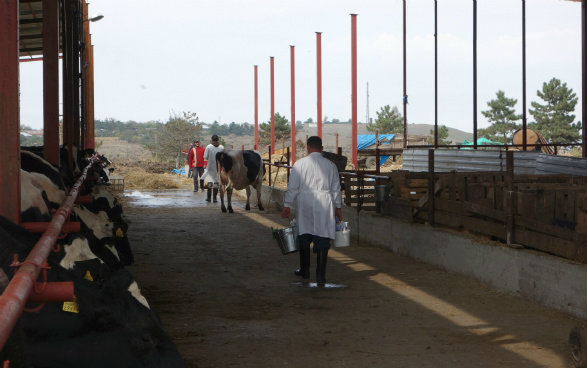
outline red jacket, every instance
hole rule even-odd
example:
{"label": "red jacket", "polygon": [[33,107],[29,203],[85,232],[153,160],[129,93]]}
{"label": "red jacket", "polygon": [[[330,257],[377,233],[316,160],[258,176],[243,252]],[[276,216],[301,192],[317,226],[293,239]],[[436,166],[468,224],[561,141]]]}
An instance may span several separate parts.
{"label": "red jacket", "polygon": [[[199,147],[195,147],[195,146],[190,150],[189,157],[189,166],[190,168],[197,167],[205,167],[204,154],[205,148],[201,146]],[[194,158],[196,154],[196,161]]]}

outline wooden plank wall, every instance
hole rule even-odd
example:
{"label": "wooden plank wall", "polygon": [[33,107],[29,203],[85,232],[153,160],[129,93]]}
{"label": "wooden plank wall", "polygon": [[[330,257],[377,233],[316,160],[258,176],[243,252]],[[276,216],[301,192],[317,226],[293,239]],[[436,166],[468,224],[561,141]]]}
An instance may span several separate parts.
{"label": "wooden plank wall", "polygon": [[[510,194],[507,184],[507,174],[503,172],[451,173],[436,173],[434,187],[434,217],[429,217],[429,184],[428,173],[414,173],[402,171],[384,174],[390,177],[390,197],[382,206],[381,210],[384,215],[388,215],[406,220],[425,223],[434,218],[434,226],[442,226],[488,236],[493,239],[507,242],[509,239],[512,246],[521,246],[535,249],[576,261],[586,263],[586,178],[561,175],[546,176],[530,175],[517,175],[513,177],[512,190]],[[345,203],[366,210],[375,210],[374,182],[345,178]],[[510,215],[512,232],[507,240],[507,222]]]}

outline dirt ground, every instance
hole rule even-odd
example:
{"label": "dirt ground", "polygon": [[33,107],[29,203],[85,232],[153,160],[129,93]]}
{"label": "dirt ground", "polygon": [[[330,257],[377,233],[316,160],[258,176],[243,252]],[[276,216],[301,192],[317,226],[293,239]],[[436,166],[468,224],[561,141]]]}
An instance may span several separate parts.
{"label": "dirt ground", "polygon": [[[328,282],[342,287],[313,288],[298,284],[301,280],[292,273],[298,265],[298,253],[282,255],[271,236],[271,228],[283,228],[287,223],[276,210],[245,212],[243,201],[233,200],[235,214],[222,214],[218,204],[207,203],[203,192],[195,193],[179,179],[181,188],[161,190],[127,190],[122,197],[125,217],[129,223],[128,235],[135,254],[135,264],[130,269],[150,303],[158,312],[166,330],[175,342],[189,367],[568,367],[568,332],[578,321],[568,315],[544,308],[515,296],[501,294],[474,280],[364,244],[354,244],[347,248],[335,248],[330,251],[327,269]],[[316,261],[313,256],[311,263],[311,281],[313,281]]]}

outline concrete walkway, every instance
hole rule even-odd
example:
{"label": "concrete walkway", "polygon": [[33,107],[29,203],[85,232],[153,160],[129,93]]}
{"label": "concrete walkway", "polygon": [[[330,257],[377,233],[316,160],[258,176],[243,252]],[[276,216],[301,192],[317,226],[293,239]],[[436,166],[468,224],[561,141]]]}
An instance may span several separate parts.
{"label": "concrete walkway", "polygon": [[[135,252],[136,264],[130,268],[151,305],[159,312],[163,323],[190,367],[524,367],[565,367],[569,366],[567,338],[571,328],[582,321],[560,312],[542,307],[518,297],[499,293],[476,281],[381,249],[354,244],[350,247],[332,249],[329,253],[327,281],[348,287],[332,289],[310,289],[293,284],[301,280],[292,274],[298,263],[298,254],[282,255],[271,236],[271,227],[280,228],[287,224],[277,211],[244,211],[244,203],[234,201],[235,214],[222,214],[218,205],[204,202],[204,194],[183,190],[162,192],[126,192],[125,215],[129,222],[129,238]],[[311,282],[316,262],[313,256],[311,263]]]}

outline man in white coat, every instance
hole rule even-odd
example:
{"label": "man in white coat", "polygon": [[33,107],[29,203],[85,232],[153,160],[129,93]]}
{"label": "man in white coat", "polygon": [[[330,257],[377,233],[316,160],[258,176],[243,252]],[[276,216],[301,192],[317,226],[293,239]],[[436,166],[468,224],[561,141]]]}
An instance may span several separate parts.
{"label": "man in white coat", "polygon": [[300,260],[300,269],[296,270],[295,274],[306,279],[310,276],[310,243],[313,242],[313,252],[317,254],[317,260],[316,279],[318,284],[323,284],[327,281],[325,276],[327,256],[330,245],[330,240],[335,238],[336,219],[341,222],[342,218],[340,181],[337,168],[335,164],[322,156],[322,139],[317,136],[310,136],[307,141],[307,156],[297,161],[292,169],[284,202],[284,206],[281,216],[286,218],[290,216],[290,207],[295,202],[295,213],[299,230]]}
{"label": "man in white coat", "polygon": [[204,154],[204,159],[207,163],[205,171],[202,177],[206,180],[207,184],[207,196],[206,201],[209,202],[211,201],[211,192],[213,189],[213,202],[216,203],[217,201],[217,196],[219,188],[219,182],[217,170],[216,153],[224,151],[224,146],[219,144],[219,138],[216,134],[211,137],[211,142],[206,148]]}

